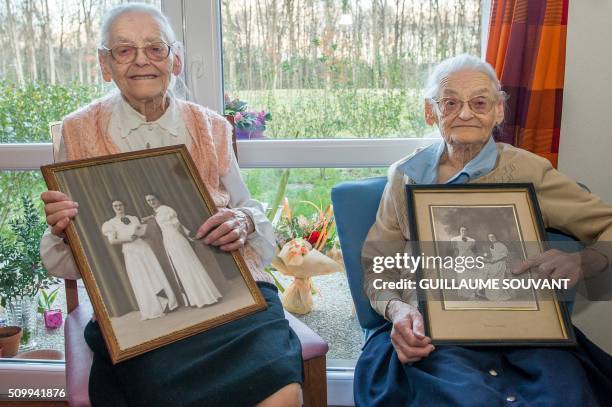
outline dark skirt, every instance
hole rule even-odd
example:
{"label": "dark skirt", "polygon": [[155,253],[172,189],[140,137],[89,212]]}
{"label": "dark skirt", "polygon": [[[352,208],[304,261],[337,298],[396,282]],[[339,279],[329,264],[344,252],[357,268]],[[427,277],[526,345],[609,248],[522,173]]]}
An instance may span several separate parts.
{"label": "dark skirt", "polygon": [[401,363],[390,341],[391,324],[374,334],[365,345],[355,370],[354,391],[356,406],[420,406],[609,406],[612,401],[612,357],[590,342],[579,330],[575,329],[578,344],[577,348],[474,348],[454,346],[439,346],[426,358],[411,365]]}
{"label": "dark skirt", "polygon": [[94,355],[89,384],[89,393],[92,406],[251,406],[263,400],[286,385],[303,381],[301,346],[298,338],[285,319],[283,309],[274,285],[264,282],[257,282],[258,286],[268,305],[267,309],[196,335],[184,339],[112,366],[99,326],[96,322],[90,322],[85,328],[85,338]]}

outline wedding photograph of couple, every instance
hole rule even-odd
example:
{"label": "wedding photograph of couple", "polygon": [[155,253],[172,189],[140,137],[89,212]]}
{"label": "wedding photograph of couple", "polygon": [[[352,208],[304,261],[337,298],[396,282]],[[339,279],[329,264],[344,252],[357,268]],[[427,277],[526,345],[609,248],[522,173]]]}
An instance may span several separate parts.
{"label": "wedding photograph of couple", "polygon": [[[530,278],[529,274],[516,277],[510,271],[513,266],[527,259],[525,245],[534,243],[526,242],[521,234],[515,205],[438,205],[431,208],[437,250],[447,255],[468,258],[480,257],[484,265],[481,269],[476,267],[457,273],[449,271],[456,281],[501,280],[508,278]],[[538,309],[538,303],[534,290],[514,290],[502,288],[492,289],[477,289],[472,287],[456,290],[442,290],[445,309],[488,309],[529,310]]]}
{"label": "wedding photograph of couple", "polygon": [[[54,174],[61,189],[79,203],[83,209],[74,224],[77,240],[85,259],[78,262],[81,269],[88,268],[93,278],[92,291],[99,293],[102,307],[93,302],[95,315],[106,313],[119,350],[127,350],[152,341],[175,340],[182,335],[209,328],[233,319],[235,314],[245,314],[258,307],[257,296],[250,285],[250,274],[242,272],[236,253],[226,252],[195,238],[198,228],[213,214],[214,203],[205,190],[204,183],[198,184],[190,170],[186,157],[176,147],[173,152],[155,152],[151,150],[143,154],[55,170]],[[87,270],[81,270],[87,286]]]}

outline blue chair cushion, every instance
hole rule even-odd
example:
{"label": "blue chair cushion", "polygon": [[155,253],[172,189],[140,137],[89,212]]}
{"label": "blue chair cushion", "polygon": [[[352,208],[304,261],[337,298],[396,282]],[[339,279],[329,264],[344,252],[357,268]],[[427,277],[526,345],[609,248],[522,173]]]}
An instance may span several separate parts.
{"label": "blue chair cushion", "polygon": [[385,323],[384,319],[371,307],[363,289],[363,272],[361,262],[361,252],[363,244],[370,227],[374,224],[381,197],[386,183],[386,176],[361,180],[344,182],[333,187],[331,193],[337,230],[342,250],[349,285],[360,325],[366,329],[373,329]]}

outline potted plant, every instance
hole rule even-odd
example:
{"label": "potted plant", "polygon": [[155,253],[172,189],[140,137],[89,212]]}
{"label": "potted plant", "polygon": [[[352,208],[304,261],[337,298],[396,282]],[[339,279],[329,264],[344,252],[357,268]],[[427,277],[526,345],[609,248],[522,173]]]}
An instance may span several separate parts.
{"label": "potted plant", "polygon": [[45,326],[48,328],[53,329],[60,327],[62,324],[62,312],[60,308],[53,309],[52,306],[56,299],[57,295],[59,291],[59,288],[57,288],[52,291],[48,293],[43,289],[40,290],[40,295],[38,298],[38,312],[43,314]]}
{"label": "potted plant", "polygon": [[246,111],[247,106],[247,102],[240,100],[237,98],[231,99],[228,94],[224,94],[224,114],[225,118],[229,121],[233,128],[234,136],[236,131],[235,120],[235,115],[242,112]]}
{"label": "potted plant", "polygon": [[247,107],[247,102],[241,100],[237,98],[231,99],[228,94],[224,94],[224,114],[233,118],[237,113],[245,112]]}
{"label": "potted plant", "polygon": [[12,357],[16,355],[18,351],[22,334],[22,328],[15,326],[7,326],[5,327],[0,327],[0,357]]}
{"label": "potted plant", "polygon": [[18,326],[22,328],[23,332],[21,339],[22,350],[33,346],[33,336],[36,325],[35,311],[36,307],[35,297],[41,288],[48,288],[48,284],[55,282],[55,279],[50,278],[42,265],[39,253],[40,240],[46,227],[30,197],[24,196],[22,200],[22,213],[11,221],[8,233],[0,236],[0,305],[6,309],[8,325]]}
{"label": "potted plant", "polygon": [[271,114],[262,110],[261,112],[248,111],[236,113],[234,120],[237,139],[260,139],[264,138],[263,133],[266,128],[266,122],[271,120]]}
{"label": "potted plant", "polygon": [[247,111],[247,102],[237,98],[231,99],[226,93],[224,96],[224,111],[226,119],[233,125],[237,139],[260,139],[264,138],[263,133],[266,128],[266,121],[272,120],[271,114],[264,111],[257,112],[255,111]]}

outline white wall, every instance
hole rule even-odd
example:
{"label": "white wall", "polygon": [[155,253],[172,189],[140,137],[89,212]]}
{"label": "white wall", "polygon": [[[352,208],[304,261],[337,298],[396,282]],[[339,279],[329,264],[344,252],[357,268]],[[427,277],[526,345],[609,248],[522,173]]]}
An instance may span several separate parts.
{"label": "white wall", "polygon": [[585,184],[606,201],[612,203],[612,31],[609,24],[612,19],[612,2],[605,0],[593,1],[569,1],[566,66],[559,158],[559,169],[569,176]]}
{"label": "white wall", "polygon": [[[569,176],[585,184],[595,193],[607,202],[612,203],[612,33],[609,26],[612,19],[612,2],[605,0],[594,0],[588,1],[578,0],[569,2],[566,67],[559,158],[559,169]],[[592,303],[585,310],[578,306],[573,318],[574,324],[586,333],[589,338],[612,355],[612,302]]]}

